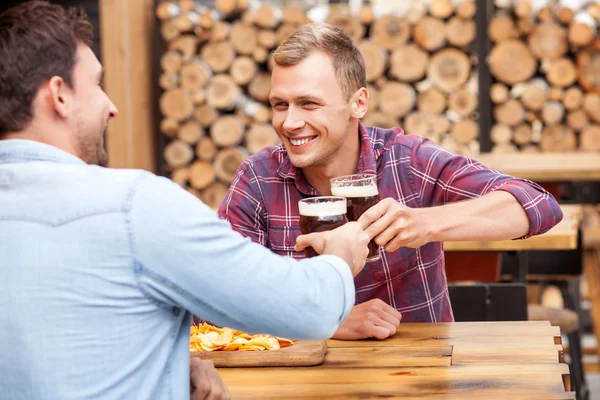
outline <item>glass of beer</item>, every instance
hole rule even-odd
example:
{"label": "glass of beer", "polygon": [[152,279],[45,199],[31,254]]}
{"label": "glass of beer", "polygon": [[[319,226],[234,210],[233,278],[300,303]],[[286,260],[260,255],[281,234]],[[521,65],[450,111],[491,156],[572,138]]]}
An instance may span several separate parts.
{"label": "glass of beer", "polygon": [[[345,224],[348,220],[346,214],[347,206],[345,197],[331,196],[321,196],[304,199],[299,201],[300,227],[302,234],[327,231],[332,230]],[[305,256],[308,258],[313,257],[318,255],[311,246],[305,249]]]}
{"label": "glass of beer", "polygon": [[[332,195],[344,197],[347,199],[347,216],[349,221],[357,221],[362,214],[371,207],[379,202],[379,194],[375,174],[354,174],[337,177],[330,180]],[[369,254],[366,262],[380,260],[380,253],[379,246],[372,240],[369,244]]]}

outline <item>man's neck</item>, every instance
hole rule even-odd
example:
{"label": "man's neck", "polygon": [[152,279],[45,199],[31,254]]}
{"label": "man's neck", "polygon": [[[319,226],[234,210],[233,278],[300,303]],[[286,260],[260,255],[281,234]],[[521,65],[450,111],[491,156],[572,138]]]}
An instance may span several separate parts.
{"label": "man's neck", "polygon": [[361,148],[361,140],[357,125],[354,131],[356,134],[349,134],[348,140],[344,144],[331,159],[321,166],[309,167],[302,169],[304,175],[310,185],[314,188],[322,195],[331,195],[330,179],[340,176],[352,174],[356,172],[357,164],[360,156]]}
{"label": "man's neck", "polygon": [[17,132],[8,132],[0,136],[0,140],[18,139],[35,141],[49,145],[79,157],[77,153],[70,142],[61,138],[65,137],[57,132],[53,133],[47,133],[42,129],[36,129],[36,125],[30,124],[27,128]]}

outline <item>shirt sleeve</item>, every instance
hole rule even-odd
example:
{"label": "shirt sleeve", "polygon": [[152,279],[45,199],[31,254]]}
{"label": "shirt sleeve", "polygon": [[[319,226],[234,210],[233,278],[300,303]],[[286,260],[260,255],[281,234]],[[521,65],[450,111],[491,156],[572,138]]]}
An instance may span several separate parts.
{"label": "shirt sleeve", "polygon": [[529,231],[525,238],[546,232],[562,220],[562,210],[552,195],[537,184],[528,180],[513,177],[488,168],[473,159],[463,156],[459,156],[444,149],[427,139],[423,139],[414,143],[411,152],[411,170],[414,188],[418,194],[424,207],[439,205],[476,198],[495,191],[501,190],[511,193],[525,210],[529,223]]}
{"label": "shirt sleeve", "polygon": [[327,255],[299,261],[276,255],[267,249],[234,231],[207,206],[168,179],[152,176],[140,182],[132,199],[129,221],[136,276],[141,290],[159,305],[183,308],[200,317],[216,324],[254,333],[260,332],[300,339],[322,339],[331,337],[354,305],[355,292],[352,274],[347,264],[339,257]]}
{"label": "shirt sleeve", "polygon": [[219,217],[228,221],[233,229],[243,235],[264,246],[268,246],[268,238],[266,225],[267,217],[266,212],[263,206],[263,197],[258,182],[256,174],[248,162],[244,162],[240,167],[229,189],[228,193],[221,204],[218,211]]}

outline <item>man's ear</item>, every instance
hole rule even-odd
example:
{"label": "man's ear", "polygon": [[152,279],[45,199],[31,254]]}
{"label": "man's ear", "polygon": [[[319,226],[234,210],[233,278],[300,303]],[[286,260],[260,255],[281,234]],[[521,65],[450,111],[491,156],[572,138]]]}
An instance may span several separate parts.
{"label": "man's ear", "polygon": [[357,119],[361,119],[366,114],[368,107],[369,96],[368,92],[366,88],[362,87],[352,96],[352,117]]}
{"label": "man's ear", "polygon": [[60,117],[65,118],[68,116],[69,108],[69,88],[62,78],[58,76],[54,76],[48,81],[49,99],[50,103],[54,110]]}

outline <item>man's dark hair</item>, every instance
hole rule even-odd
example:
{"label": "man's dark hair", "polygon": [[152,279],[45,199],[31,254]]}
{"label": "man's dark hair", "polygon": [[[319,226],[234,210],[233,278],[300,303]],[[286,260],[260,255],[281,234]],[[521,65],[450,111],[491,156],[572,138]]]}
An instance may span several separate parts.
{"label": "man's dark hair", "polygon": [[93,27],[85,12],[79,8],[67,8],[44,1],[35,0],[27,2],[11,8],[0,14],[0,135],[24,129],[33,118],[32,103],[40,87],[54,76],[60,76],[69,86],[73,87],[73,71],[77,60],[76,55],[78,41],[91,47],[93,38]]}

